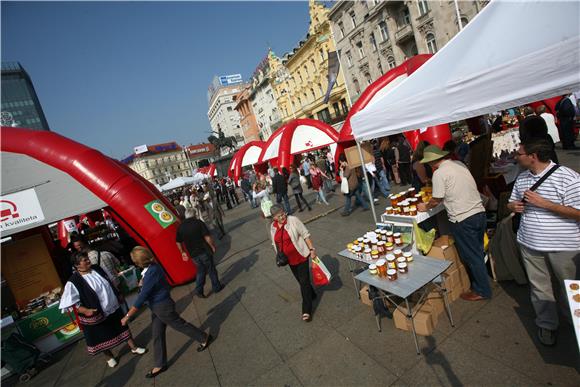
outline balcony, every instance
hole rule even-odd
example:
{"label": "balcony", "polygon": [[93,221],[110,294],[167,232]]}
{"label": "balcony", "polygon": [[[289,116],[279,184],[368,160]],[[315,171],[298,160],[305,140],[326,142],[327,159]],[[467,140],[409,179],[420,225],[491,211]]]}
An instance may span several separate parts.
{"label": "balcony", "polygon": [[395,33],[395,37],[396,41],[398,44],[402,43],[411,38],[414,37],[413,29],[411,25],[407,24],[402,27]]}

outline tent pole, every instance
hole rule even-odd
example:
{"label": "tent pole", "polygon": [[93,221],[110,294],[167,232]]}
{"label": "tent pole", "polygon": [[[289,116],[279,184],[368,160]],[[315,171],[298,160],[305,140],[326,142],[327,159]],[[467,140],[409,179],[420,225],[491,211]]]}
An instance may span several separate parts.
{"label": "tent pole", "polygon": [[356,143],[363,173],[363,177],[365,182],[366,187],[368,191],[370,203],[369,203],[372,213],[375,225],[378,223],[377,218],[376,212],[374,206],[374,202],[371,190],[371,188],[366,171],[365,166],[364,159],[362,154],[362,150],[360,144],[360,143],[357,139]]}

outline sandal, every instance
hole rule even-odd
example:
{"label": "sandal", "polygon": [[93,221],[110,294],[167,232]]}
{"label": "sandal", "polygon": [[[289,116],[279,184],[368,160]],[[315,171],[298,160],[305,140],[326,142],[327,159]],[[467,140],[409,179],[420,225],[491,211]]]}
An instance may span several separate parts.
{"label": "sandal", "polygon": [[310,314],[309,314],[306,313],[302,315],[302,320],[305,322],[310,322],[312,319]]}
{"label": "sandal", "polygon": [[145,377],[148,378],[154,378],[160,374],[166,371],[168,367],[164,366],[163,367],[158,370],[159,371],[153,372],[153,370],[152,370],[147,373]]}
{"label": "sandal", "polygon": [[200,344],[197,349],[197,352],[202,352],[206,350],[214,339],[209,333],[205,342],[205,343]]}

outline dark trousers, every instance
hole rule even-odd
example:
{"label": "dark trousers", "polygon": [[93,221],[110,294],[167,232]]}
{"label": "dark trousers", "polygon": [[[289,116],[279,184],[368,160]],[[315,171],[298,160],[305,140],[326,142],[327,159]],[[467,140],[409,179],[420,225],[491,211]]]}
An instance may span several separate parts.
{"label": "dark trousers", "polygon": [[411,163],[409,162],[410,163],[399,162],[399,173],[402,185],[412,184],[412,178]]}
{"label": "dark trousers", "polygon": [[483,244],[484,235],[486,227],[486,216],[484,211],[469,217],[461,222],[451,223],[451,231],[461,259],[471,274],[471,284],[472,291],[489,299],[492,295],[489,278],[485,264],[484,257],[485,256]]}
{"label": "dark trousers", "polygon": [[301,192],[299,193],[294,193],[294,196],[295,198],[299,209],[302,210],[301,201],[299,200],[303,200],[302,201],[307,208],[309,209],[311,208],[310,206],[303,196],[303,193]]}
{"label": "dark trousers", "polygon": [[564,149],[568,148],[572,148],[575,144],[574,143],[574,119],[562,119],[560,122],[560,132],[562,145]]}
{"label": "dark trousers", "polygon": [[307,186],[310,190],[312,188],[312,184],[311,175],[309,174],[307,175],[305,175],[305,177],[307,180]]}
{"label": "dark trousers", "polygon": [[169,300],[158,303],[151,306],[153,344],[154,350],[154,362],[155,366],[160,368],[167,365],[166,332],[167,325],[200,343],[204,343],[208,336],[202,331],[190,323],[182,319],[176,311],[174,301],[170,299]]}
{"label": "dark trousers", "polygon": [[294,276],[299,283],[302,297],[302,314],[312,314],[312,300],[316,297],[314,289],[311,284],[310,277],[309,261],[308,260],[304,262],[297,265],[290,265],[290,268]]}
{"label": "dark trousers", "polygon": [[195,263],[197,267],[196,284],[196,293],[199,295],[203,294],[206,277],[209,274],[210,279],[214,293],[219,291],[223,288],[219,280],[217,271],[212,256],[206,253],[199,255],[191,257]]}
{"label": "dark trousers", "polygon": [[279,204],[283,203],[284,210],[285,210],[287,214],[291,214],[292,212],[290,204],[288,194],[286,193],[282,193],[284,194],[277,194],[277,197],[276,202]]}

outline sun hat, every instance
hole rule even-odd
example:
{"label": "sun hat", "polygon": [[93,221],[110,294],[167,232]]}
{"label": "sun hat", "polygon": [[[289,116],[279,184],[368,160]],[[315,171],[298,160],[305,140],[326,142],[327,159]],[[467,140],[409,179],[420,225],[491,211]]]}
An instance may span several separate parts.
{"label": "sun hat", "polygon": [[420,163],[425,164],[423,163],[427,163],[438,160],[446,156],[450,152],[444,151],[442,149],[435,145],[430,145],[424,148],[424,156]]}

